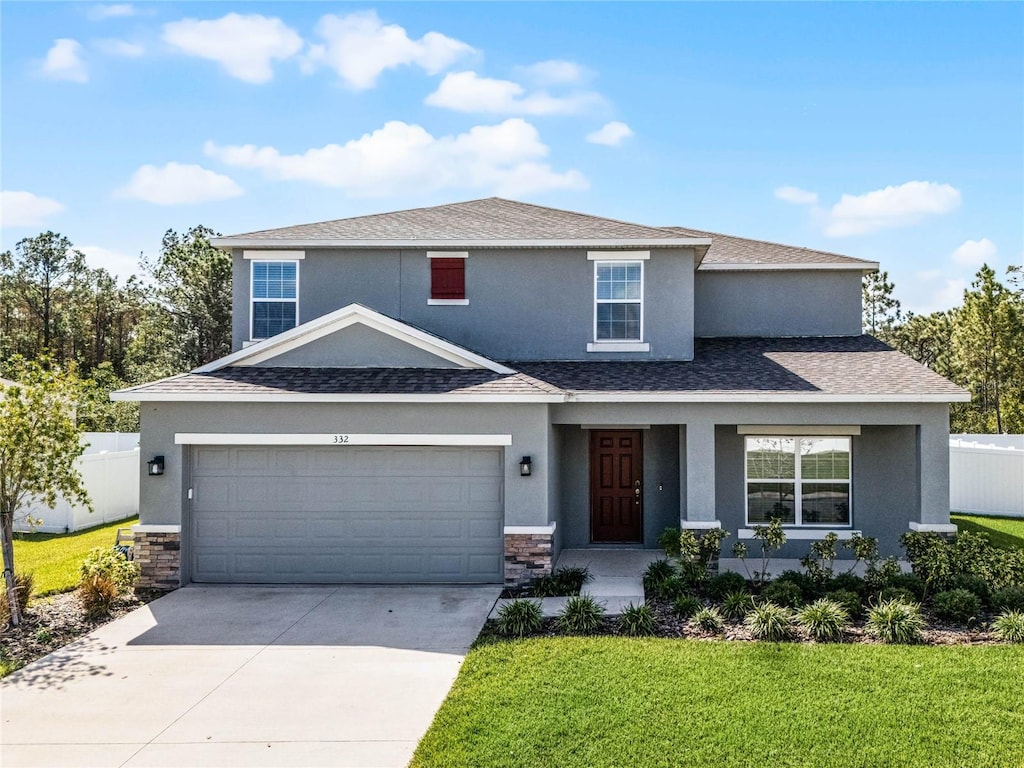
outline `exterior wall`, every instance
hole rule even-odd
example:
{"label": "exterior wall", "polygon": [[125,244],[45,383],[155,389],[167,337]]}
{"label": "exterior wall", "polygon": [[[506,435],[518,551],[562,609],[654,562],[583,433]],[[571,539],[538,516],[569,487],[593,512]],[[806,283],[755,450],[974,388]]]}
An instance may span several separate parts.
{"label": "exterior wall", "polygon": [[862,331],[861,286],[861,273],[857,271],[748,271],[718,272],[699,269],[695,276],[694,317],[694,332],[697,337],[758,336],[831,336],[860,335]]}
{"label": "exterior wall", "polygon": [[[587,353],[587,342],[594,342],[594,265],[584,249],[472,250],[466,263],[466,306],[428,306],[430,292],[429,261],[424,250],[306,250],[299,267],[299,321],[304,323],[355,301],[497,360],[575,360],[692,359],[693,349],[693,250],[688,248],[651,250],[651,259],[644,261],[644,291],[643,340],[650,344],[650,353]],[[250,264],[238,249],[234,253],[234,348],[238,350],[249,337]]]}
{"label": "exterior wall", "polygon": [[[677,425],[654,425],[643,431],[644,490],[643,523],[643,547],[657,548],[657,538],[666,527],[678,525],[680,512],[678,430]],[[557,471],[561,479],[561,493],[558,505],[562,546],[566,548],[590,547],[590,505],[589,431],[577,425],[567,425],[556,428],[560,438]]]}
{"label": "exterior wall", "polygon": [[[549,522],[548,497],[548,431],[546,404],[379,404],[141,403],[142,462],[140,496],[140,523],[148,525],[177,525],[182,527],[182,547],[187,550],[189,525],[188,500],[190,450],[185,446],[174,444],[174,434],[180,432],[235,433],[309,433],[340,432],[367,433],[512,434],[513,445],[505,450],[505,526],[546,526]],[[154,455],[165,455],[165,474],[158,477],[145,476],[145,460]],[[533,476],[519,477],[519,459],[524,454],[533,456]],[[188,551],[182,552],[183,580],[188,581]]]}

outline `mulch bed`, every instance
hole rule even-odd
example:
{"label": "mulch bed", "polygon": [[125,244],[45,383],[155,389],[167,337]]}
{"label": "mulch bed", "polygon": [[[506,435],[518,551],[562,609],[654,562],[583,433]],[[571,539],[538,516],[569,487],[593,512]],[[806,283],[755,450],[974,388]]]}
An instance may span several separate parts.
{"label": "mulch bed", "polygon": [[64,646],[95,629],[144,605],[166,593],[153,591],[140,591],[117,599],[110,615],[94,618],[87,617],[82,607],[76,592],[61,593],[37,599],[31,602],[18,627],[7,627],[0,632],[0,656],[13,667],[19,668]]}
{"label": "mulch bed", "polygon": [[[673,612],[671,602],[655,598],[647,597],[645,601],[655,617],[655,628],[650,637],[664,638],[758,642],[742,622],[726,622],[724,631],[719,634],[705,632],[691,625],[688,619],[681,619]],[[921,645],[950,646],[999,645],[1004,643],[986,630],[983,625],[976,627],[968,627],[940,622],[932,617],[926,616],[928,623],[922,634]],[[883,644],[879,640],[866,633],[863,619],[852,622],[845,634],[843,643]],[[617,617],[606,617],[595,636],[624,636]],[[497,632],[497,622],[492,619],[487,621],[477,641],[485,643],[505,639]],[[557,627],[555,618],[546,618],[541,631],[532,636],[549,638],[565,635]],[[812,642],[802,630],[797,628],[795,642]]]}

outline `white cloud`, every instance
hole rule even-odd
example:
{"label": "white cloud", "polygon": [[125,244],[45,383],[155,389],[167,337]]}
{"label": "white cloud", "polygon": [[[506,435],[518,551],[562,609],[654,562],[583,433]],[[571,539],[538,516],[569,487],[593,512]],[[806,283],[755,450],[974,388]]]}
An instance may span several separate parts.
{"label": "white cloud", "polygon": [[142,45],[118,39],[97,39],[94,44],[99,51],[108,55],[129,58],[137,58],[142,56],[145,52],[144,47]]}
{"label": "white cloud", "polygon": [[0,224],[5,227],[27,227],[41,225],[46,218],[65,210],[65,206],[53,199],[36,195],[26,191],[9,191],[5,190],[0,193]]}
{"label": "white cloud", "polygon": [[88,74],[85,62],[81,59],[82,46],[77,40],[66,38],[56,39],[48,52],[42,66],[42,73],[51,79],[64,80],[83,83],[88,81]]}
{"label": "white cloud", "polygon": [[961,200],[960,192],[950,185],[918,181],[911,181],[898,186],[891,186],[859,195],[844,194],[836,205],[828,212],[825,224],[825,235],[837,237],[866,234],[889,228],[895,228],[913,225],[928,216],[945,214],[957,209]]}
{"label": "white cloud", "polygon": [[425,104],[462,112],[475,113],[542,115],[559,114],[575,114],[603,101],[599,95],[589,92],[576,93],[565,96],[552,96],[544,91],[526,92],[522,86],[512,81],[481,77],[472,71],[448,73],[435,91],[426,97]]}
{"label": "white cloud", "polygon": [[76,248],[84,254],[87,263],[92,269],[102,268],[118,278],[125,279],[132,275],[140,272],[138,257],[96,245],[86,245]]}
{"label": "white cloud", "polygon": [[929,313],[936,311],[944,310],[961,305],[963,301],[963,297],[966,287],[966,281],[961,279],[946,279],[943,287],[933,292],[929,302],[930,308],[926,311]]}
{"label": "white cloud", "polygon": [[918,271],[915,275],[918,280],[924,282],[930,282],[938,279],[943,275],[943,271],[938,269],[928,270]]}
{"label": "white cloud", "polygon": [[818,204],[818,197],[817,193],[804,190],[794,186],[784,186],[774,189],[774,195],[776,198],[793,204],[810,205]]}
{"label": "white cloud", "polygon": [[129,3],[121,3],[119,4],[102,4],[93,6],[88,12],[88,17],[93,20],[101,20],[111,18],[121,18],[134,16],[137,12],[133,5]]}
{"label": "white cloud", "polygon": [[980,266],[995,255],[997,251],[996,245],[986,237],[979,240],[967,240],[952,252],[952,260],[961,266],[974,267]]}
{"label": "white cloud", "polygon": [[535,82],[543,85],[566,84],[573,84],[581,82],[587,78],[590,73],[585,68],[574,62],[563,60],[548,60],[517,68],[518,71]]}
{"label": "white cloud", "polygon": [[403,27],[393,24],[384,25],[374,10],[341,16],[326,14],[316,24],[316,32],[326,42],[312,46],[304,61],[305,68],[309,71],[322,64],[335,71],[345,84],[356,90],[372,88],[378,76],[386,70],[409,65],[418,66],[430,75],[441,72],[462,57],[475,52],[468,44],[436,32],[429,32],[417,40],[411,39]]}
{"label": "white cloud", "polygon": [[207,154],[229,165],[258,170],[273,178],[305,181],[346,190],[350,195],[358,197],[384,196],[414,189],[418,191],[459,188],[488,189],[502,195],[522,195],[550,189],[585,189],[589,183],[579,171],[556,172],[543,160],[549,152],[534,126],[517,117],[492,126],[477,126],[462,134],[435,137],[420,126],[392,120],[380,128],[343,144],[331,144],[299,154],[283,154],[273,147],[241,146],[219,146],[207,141],[205,148]]}
{"label": "white cloud", "polygon": [[586,141],[591,143],[608,146],[617,146],[621,144],[623,140],[633,135],[633,132],[626,123],[618,121],[613,121],[606,124],[600,129],[589,134],[585,137]]}
{"label": "white cloud", "polygon": [[116,191],[115,196],[133,198],[160,205],[171,205],[206,202],[236,197],[243,194],[243,189],[230,178],[194,164],[181,164],[172,161],[161,168],[151,165],[143,165],[133,175],[128,184]]}
{"label": "white cloud", "polygon": [[189,18],[165,24],[163,28],[163,40],[187,55],[218,62],[229,75],[245,82],[258,84],[270,81],[273,77],[273,62],[288,59],[300,51],[303,45],[302,37],[279,19],[256,14],[244,15],[230,13],[216,20],[198,20]]}

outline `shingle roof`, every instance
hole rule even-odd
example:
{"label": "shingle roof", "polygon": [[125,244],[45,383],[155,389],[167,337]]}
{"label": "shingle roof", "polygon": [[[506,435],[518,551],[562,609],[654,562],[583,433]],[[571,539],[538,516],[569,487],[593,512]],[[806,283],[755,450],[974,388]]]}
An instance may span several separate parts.
{"label": "shingle roof", "polygon": [[234,366],[207,373],[188,373],[141,385],[130,390],[135,393],[178,395],[197,394],[212,395],[347,394],[539,395],[558,393],[554,387],[523,374],[501,374],[482,369],[366,368],[326,368]]}
{"label": "shingle roof", "polygon": [[281,240],[342,240],[373,241],[412,240],[461,242],[478,240],[563,240],[567,241],[621,239],[652,241],[680,239],[687,236],[664,229],[493,197],[480,200],[362,216],[234,235],[224,239],[264,240],[270,242]]}
{"label": "shingle roof", "polygon": [[711,237],[712,243],[702,262],[702,266],[712,266],[718,264],[806,264],[810,265],[826,263],[833,264],[862,264],[867,268],[874,268],[874,262],[829,252],[815,250],[794,246],[675,226],[663,228],[685,237]]}
{"label": "shingle roof", "polygon": [[131,392],[147,396],[219,395],[244,397],[295,394],[334,395],[412,394],[465,396],[590,394],[617,395],[657,394],[707,396],[732,395],[824,395],[857,397],[916,396],[923,395],[961,399],[965,392],[920,364],[870,336],[774,339],[762,338],[697,339],[694,360],[686,362],[509,362],[516,374],[501,374],[481,369],[234,367],[227,367],[211,373],[191,373],[135,387]]}
{"label": "shingle roof", "polygon": [[868,396],[891,395],[917,395],[962,396],[963,390],[919,363],[870,336],[853,337],[791,338],[734,338],[696,339],[693,362],[513,362],[508,365],[565,391],[604,393],[728,394],[808,394]]}

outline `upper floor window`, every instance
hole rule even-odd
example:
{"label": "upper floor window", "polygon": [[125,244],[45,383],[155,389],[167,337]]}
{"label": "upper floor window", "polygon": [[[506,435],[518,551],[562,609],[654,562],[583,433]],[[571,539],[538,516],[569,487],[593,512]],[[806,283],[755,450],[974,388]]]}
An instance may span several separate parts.
{"label": "upper floor window", "polygon": [[594,337],[596,341],[633,341],[638,342],[642,340],[643,294],[643,261],[595,261],[595,332]]}
{"label": "upper floor window", "polygon": [[747,524],[767,524],[773,518],[780,518],[785,526],[851,526],[851,441],[849,437],[746,437],[746,478]]}
{"label": "upper floor window", "polygon": [[298,310],[298,261],[284,261],[256,260],[252,262],[251,321],[251,339],[265,339],[297,326]]}
{"label": "upper floor window", "polygon": [[468,304],[466,293],[465,268],[468,257],[468,252],[443,252],[428,252],[428,257],[430,264],[431,288],[430,298],[427,304],[442,305],[463,305]]}

